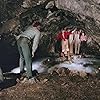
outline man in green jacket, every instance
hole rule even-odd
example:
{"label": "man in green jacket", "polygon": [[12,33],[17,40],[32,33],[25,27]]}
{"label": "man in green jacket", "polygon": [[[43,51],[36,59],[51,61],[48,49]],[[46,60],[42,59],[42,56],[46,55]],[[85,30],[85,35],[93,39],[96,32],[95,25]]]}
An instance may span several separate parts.
{"label": "man in green jacket", "polygon": [[[19,62],[20,70],[20,74],[24,72],[24,67],[27,67],[26,68],[27,78],[28,80],[32,80],[35,79],[31,77],[33,77],[32,74],[32,57],[34,57],[34,53],[36,52],[39,42],[40,36],[40,30],[39,32],[40,28],[40,23],[39,22],[35,22],[35,23],[29,26],[23,33],[18,36],[17,36],[16,40],[17,38],[17,43],[20,56]],[[24,62],[25,62],[25,66],[24,66]]]}

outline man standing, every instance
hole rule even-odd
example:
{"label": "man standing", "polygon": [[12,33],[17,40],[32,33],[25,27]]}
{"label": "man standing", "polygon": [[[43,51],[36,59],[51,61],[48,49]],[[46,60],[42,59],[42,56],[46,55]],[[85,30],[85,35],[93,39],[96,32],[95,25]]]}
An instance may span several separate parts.
{"label": "man standing", "polygon": [[78,54],[79,56],[80,50],[80,42],[81,44],[80,38],[81,30],[79,30],[75,32],[74,37],[75,49],[75,54]]}
{"label": "man standing", "polygon": [[39,42],[40,34],[40,30],[39,32],[40,28],[40,23],[39,22],[35,22],[35,23],[29,26],[23,33],[18,36],[17,37],[17,43],[20,56],[19,63],[20,69],[20,73],[21,75],[24,71],[24,62],[25,64],[27,76],[28,81],[29,80],[33,80],[34,81],[32,77],[32,57],[34,57],[34,54],[37,49]]}

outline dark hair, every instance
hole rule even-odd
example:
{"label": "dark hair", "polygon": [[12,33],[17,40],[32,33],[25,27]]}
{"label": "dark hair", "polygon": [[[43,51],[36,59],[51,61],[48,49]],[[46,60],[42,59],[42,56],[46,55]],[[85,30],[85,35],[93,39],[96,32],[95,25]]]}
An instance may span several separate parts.
{"label": "dark hair", "polygon": [[33,25],[33,27],[36,27],[41,25],[41,23],[39,22],[35,22]]}

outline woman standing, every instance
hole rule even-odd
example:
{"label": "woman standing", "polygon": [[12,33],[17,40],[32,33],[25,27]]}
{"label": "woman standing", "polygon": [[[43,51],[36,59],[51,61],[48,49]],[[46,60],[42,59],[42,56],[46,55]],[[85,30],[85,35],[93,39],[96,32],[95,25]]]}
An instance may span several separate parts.
{"label": "woman standing", "polygon": [[66,32],[66,26],[63,31],[62,29],[62,52],[65,56],[66,57],[67,55],[69,61],[70,59],[69,50],[69,46],[68,42],[69,36],[71,30],[69,29],[68,28]]}
{"label": "woman standing", "polygon": [[81,49],[81,53],[84,57],[85,52],[86,53],[87,41],[87,37],[85,33],[83,31],[80,37],[81,42],[81,46],[80,51]]}
{"label": "woman standing", "polygon": [[70,31],[69,40],[69,51],[71,57],[73,54],[73,49],[74,39],[74,35],[76,31],[76,27],[71,33]]}

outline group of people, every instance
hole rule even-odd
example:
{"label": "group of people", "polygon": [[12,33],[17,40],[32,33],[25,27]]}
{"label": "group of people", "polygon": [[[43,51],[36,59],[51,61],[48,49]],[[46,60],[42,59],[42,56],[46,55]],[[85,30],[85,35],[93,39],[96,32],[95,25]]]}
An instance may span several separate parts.
{"label": "group of people", "polygon": [[83,30],[82,29],[74,28],[75,29],[71,28],[69,28],[65,27],[61,29],[59,33],[58,33],[56,37],[57,41],[61,43],[61,49],[60,53],[64,60],[65,59],[67,58],[70,62],[74,54],[77,55],[79,55],[81,53],[83,56],[85,53],[85,52],[87,41],[87,36]]}
{"label": "group of people", "polygon": [[[26,77],[22,80],[24,81],[28,80],[27,81],[33,82],[35,81],[33,76],[32,73],[32,57],[34,57],[36,51],[39,43],[40,37],[40,28],[41,24],[38,22],[33,22],[32,25],[29,26],[25,31],[20,34],[21,35],[16,36],[17,43],[20,57],[19,59],[20,75],[21,77],[25,71],[24,70],[26,66]],[[60,40],[61,46],[61,51],[60,53],[63,58],[68,58],[68,60],[71,60],[71,56],[72,57],[74,53],[77,54],[81,53],[80,52],[80,46],[82,45],[83,49],[82,47],[82,52],[84,52],[84,48],[87,48],[85,47],[86,45],[87,37],[85,33],[80,29],[75,28],[75,29],[71,30],[73,29],[67,28],[66,27],[62,29],[61,30],[57,36],[58,37],[56,37],[59,42]]]}

